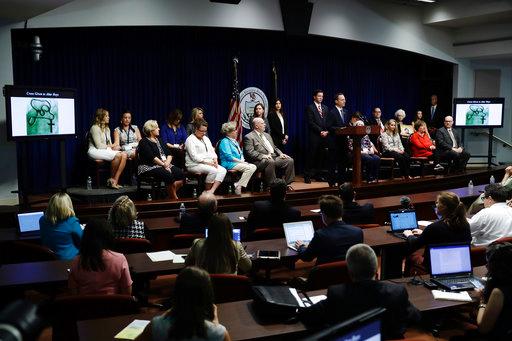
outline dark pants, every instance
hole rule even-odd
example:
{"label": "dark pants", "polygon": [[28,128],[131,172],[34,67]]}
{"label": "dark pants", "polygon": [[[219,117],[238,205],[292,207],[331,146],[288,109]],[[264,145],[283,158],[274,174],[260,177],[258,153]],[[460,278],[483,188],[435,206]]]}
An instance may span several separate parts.
{"label": "dark pants", "polygon": [[171,165],[171,170],[170,172],[164,168],[162,167],[155,168],[141,174],[143,176],[151,176],[164,182],[167,184],[171,184],[175,181],[182,180],[184,177],[183,172],[180,168]]}
{"label": "dark pants", "polygon": [[362,162],[362,166],[366,169],[366,173],[367,181],[377,180],[378,178],[379,171],[380,167],[380,163],[381,161],[379,156],[374,154],[361,154]]}
{"label": "dark pants", "polygon": [[453,162],[454,167],[456,171],[461,171],[465,170],[466,166],[467,163],[471,155],[465,151],[464,150],[460,153],[458,153],[452,150],[448,150],[443,152],[442,151],[439,155],[439,156],[442,161]]}
{"label": "dark pants", "polygon": [[305,176],[312,177],[319,176],[322,169],[326,163],[327,159],[327,155],[326,150],[328,147],[328,142],[327,138],[310,137],[309,144],[308,153],[306,161],[306,165],[304,173]]}
{"label": "dark pants", "polygon": [[410,156],[406,153],[401,154],[397,152],[393,151],[387,151],[383,152],[383,157],[391,157],[398,163],[400,170],[402,176],[409,176],[410,172],[410,166],[409,168],[410,160]]}
{"label": "dark pants", "polygon": [[332,185],[337,182],[339,185],[349,180],[347,178],[346,170],[348,166],[351,162],[351,155],[348,151],[348,147],[346,143],[346,138],[336,137],[330,141],[329,152],[329,181]]}

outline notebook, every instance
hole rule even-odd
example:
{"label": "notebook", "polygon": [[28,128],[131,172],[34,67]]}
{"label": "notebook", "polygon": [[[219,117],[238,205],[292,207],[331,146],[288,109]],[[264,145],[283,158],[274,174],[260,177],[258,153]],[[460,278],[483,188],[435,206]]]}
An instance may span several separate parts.
{"label": "notebook", "polygon": [[444,289],[453,291],[470,290],[483,287],[481,281],[473,275],[470,253],[470,244],[464,243],[456,244],[432,245],[428,249],[430,259],[431,281]]}
{"label": "notebook", "polygon": [[[241,240],[241,229],[239,229],[233,228],[232,231],[233,236],[233,240],[236,241],[240,242]],[[209,237],[208,236],[208,228],[205,228],[205,238]]]}
{"label": "notebook", "polygon": [[418,224],[415,210],[400,210],[398,211],[393,211],[389,212],[390,221],[391,225],[391,230],[387,231],[398,237],[404,239],[408,239],[403,235],[403,231],[416,229],[418,228]]}
{"label": "notebook", "polygon": [[314,234],[314,230],[312,221],[300,221],[298,222],[283,223],[283,226],[285,234],[287,246],[292,249],[296,251],[295,242],[300,240],[308,244],[312,239]]}
{"label": "notebook", "polygon": [[22,213],[18,214],[18,228],[19,226],[18,233],[22,234],[36,233],[40,231],[39,220],[44,214],[44,212],[31,212],[29,213]]}

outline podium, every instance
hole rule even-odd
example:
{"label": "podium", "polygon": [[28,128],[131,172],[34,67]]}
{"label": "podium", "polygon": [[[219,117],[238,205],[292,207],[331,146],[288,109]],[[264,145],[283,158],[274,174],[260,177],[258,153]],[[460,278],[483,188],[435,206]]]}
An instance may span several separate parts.
{"label": "podium", "polygon": [[371,126],[358,126],[340,127],[335,129],[335,134],[338,136],[350,136],[353,140],[353,177],[352,182],[354,186],[361,186],[361,178],[362,174],[361,170],[361,142],[362,138],[366,135],[380,135],[381,131],[379,125],[373,125]]}

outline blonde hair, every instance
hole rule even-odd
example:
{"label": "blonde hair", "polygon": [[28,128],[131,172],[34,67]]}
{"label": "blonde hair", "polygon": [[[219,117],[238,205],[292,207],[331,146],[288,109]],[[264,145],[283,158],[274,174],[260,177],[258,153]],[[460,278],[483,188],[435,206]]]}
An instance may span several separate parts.
{"label": "blonde hair", "polygon": [[203,108],[199,107],[194,107],[191,111],[191,123],[194,123],[196,121],[196,117],[199,112],[203,113],[203,120],[204,118],[204,112]]}
{"label": "blonde hair", "polygon": [[108,220],[110,224],[114,227],[126,227],[132,224],[132,222],[137,218],[137,212],[134,203],[128,196],[124,195],[117,198],[113,205],[110,209],[108,215]]}
{"label": "blonde hair", "polygon": [[48,221],[53,225],[60,221],[64,220],[75,215],[71,199],[68,194],[60,192],[60,193],[55,194],[49,199],[48,206],[45,212],[45,216]]}
{"label": "blonde hair", "polygon": [[392,123],[395,123],[395,129],[393,133],[391,134],[396,135],[398,134],[398,130],[396,126],[397,124],[396,120],[394,119],[389,119],[385,124],[385,130],[388,135],[391,131],[390,126]]}
{"label": "blonde hair", "polygon": [[144,123],[143,130],[144,134],[148,137],[150,136],[151,132],[152,131],[158,128],[158,122],[155,120],[149,120]]}
{"label": "blonde hair", "polygon": [[103,129],[106,125],[103,122],[105,116],[109,114],[109,113],[106,109],[100,108],[96,109],[94,124],[98,125],[99,127]]}

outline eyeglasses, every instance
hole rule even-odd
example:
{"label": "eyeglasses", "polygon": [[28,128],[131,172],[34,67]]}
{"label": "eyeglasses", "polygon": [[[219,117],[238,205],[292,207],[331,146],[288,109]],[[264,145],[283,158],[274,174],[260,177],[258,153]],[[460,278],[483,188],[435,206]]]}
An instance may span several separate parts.
{"label": "eyeglasses", "polygon": [[202,133],[206,133],[207,131],[207,129],[203,129],[205,130],[198,129],[197,131]]}

